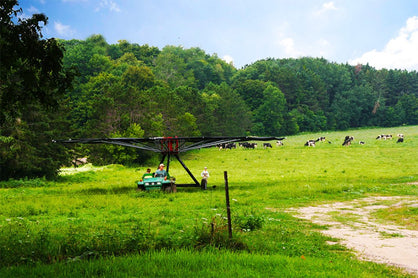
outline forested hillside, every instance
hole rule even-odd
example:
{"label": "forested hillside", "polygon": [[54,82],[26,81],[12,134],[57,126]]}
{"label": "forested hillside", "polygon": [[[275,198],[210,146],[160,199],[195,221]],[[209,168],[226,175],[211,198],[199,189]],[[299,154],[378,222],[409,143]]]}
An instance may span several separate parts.
{"label": "forested hillside", "polygon": [[67,164],[78,155],[88,155],[91,162],[103,164],[112,163],[128,164],[143,161],[148,154],[130,149],[106,145],[84,146],[74,152],[52,142],[57,139],[88,137],[211,136],[229,136],[256,135],[283,136],[305,131],[342,130],[355,127],[413,125],[418,124],[418,73],[398,70],[377,70],[367,65],[336,64],[321,58],[277,59],[260,60],[239,70],[215,55],[211,55],[199,48],[186,49],[180,46],[167,46],[161,49],[152,46],[135,44],[122,40],[115,44],[108,44],[102,35],[93,35],[85,40],[71,40],[43,39],[41,29],[49,22],[44,14],[35,14],[29,19],[18,18],[22,12],[16,0],[0,1],[0,57],[0,179],[55,176],[62,165]]}
{"label": "forested hillside", "polygon": [[65,48],[64,66],[68,68],[73,66],[80,72],[74,83],[74,89],[68,92],[72,112],[70,117],[74,136],[94,137],[101,136],[163,136],[180,135],[184,136],[245,135],[288,135],[303,131],[340,130],[357,127],[411,125],[418,124],[418,73],[399,70],[378,70],[367,65],[336,64],[321,58],[277,59],[264,59],[238,70],[215,55],[210,55],[200,48],[185,49],[181,47],[167,46],[161,49],[147,45],[140,45],[121,40],[116,44],[108,44],[101,35],[94,35],[83,41],[79,40],[61,41]]}

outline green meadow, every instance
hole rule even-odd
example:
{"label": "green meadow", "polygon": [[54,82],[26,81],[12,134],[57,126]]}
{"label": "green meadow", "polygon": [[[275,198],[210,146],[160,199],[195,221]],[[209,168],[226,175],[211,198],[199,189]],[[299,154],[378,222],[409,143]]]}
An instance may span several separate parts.
{"label": "green meadow", "polygon": [[[63,168],[59,179],[52,181],[42,179],[26,180],[12,180],[0,183],[0,277],[254,277],[409,277],[400,268],[358,260],[354,254],[335,239],[324,236],[319,231],[327,228],[294,217],[287,212],[288,208],[355,199],[371,196],[418,196],[418,126],[404,126],[392,128],[360,129],[341,132],[325,132],[287,137],[280,148],[272,141],[273,148],[263,149],[260,141],[258,149],[245,149],[219,150],[215,148],[202,149],[183,154],[182,159],[197,177],[206,165],[210,173],[207,191],[196,188],[177,188],[176,194],[157,191],[144,192],[136,190],[135,181],[141,177],[147,167],[155,168],[159,162],[157,158],[138,168],[131,168],[118,165],[99,167],[88,165],[77,168]],[[407,228],[416,229],[418,218],[416,210],[402,208],[395,211],[380,211],[376,216],[381,221],[402,224],[398,219],[407,218]],[[229,239],[227,230],[224,175],[227,171],[230,193],[233,236]],[[170,165],[170,174],[180,183],[190,183],[191,179],[177,161],[173,160]],[[326,135],[326,142],[317,142],[316,147],[305,147],[304,142]],[[341,146],[345,135],[355,136],[352,146]],[[378,134],[393,134],[393,140],[375,140]],[[405,135],[404,143],[396,143],[398,132]],[[330,246],[329,241],[337,243]]]}

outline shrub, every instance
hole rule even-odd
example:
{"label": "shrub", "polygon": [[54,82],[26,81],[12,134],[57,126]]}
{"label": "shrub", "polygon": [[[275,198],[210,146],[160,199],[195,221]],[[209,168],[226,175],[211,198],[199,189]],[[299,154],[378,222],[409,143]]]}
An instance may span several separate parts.
{"label": "shrub", "polygon": [[240,216],[236,216],[235,219],[237,220],[235,220],[238,226],[241,230],[246,232],[251,231],[253,231],[257,229],[261,229],[264,223],[264,218],[261,216],[256,216],[252,214],[248,214],[250,215]]}
{"label": "shrub", "polygon": [[194,247],[199,250],[208,247],[214,247],[218,249],[239,250],[248,250],[247,246],[239,237],[235,237],[229,238],[228,229],[227,224],[225,224],[225,219],[220,216],[216,216],[212,218],[211,223],[203,223],[201,228],[195,228],[196,240]]}

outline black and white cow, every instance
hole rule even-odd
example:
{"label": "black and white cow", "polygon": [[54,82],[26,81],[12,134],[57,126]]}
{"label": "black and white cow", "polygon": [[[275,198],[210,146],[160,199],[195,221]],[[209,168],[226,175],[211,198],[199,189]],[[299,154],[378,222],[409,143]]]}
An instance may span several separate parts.
{"label": "black and white cow", "polygon": [[278,146],[283,146],[284,145],[283,141],[279,140],[276,142],[277,147]]}
{"label": "black and white cow", "polygon": [[263,143],[263,147],[264,149],[268,148],[272,148],[272,145],[269,143]]}
{"label": "black and white cow", "polygon": [[245,148],[253,149],[257,147],[257,143],[241,142],[243,143],[239,143],[239,146]]}
{"label": "black and white cow", "polygon": [[319,139],[313,140],[315,139],[311,139],[307,141],[304,145],[305,146],[315,147],[315,143],[319,141]]}
{"label": "black and white cow", "polygon": [[351,143],[354,139],[354,137],[352,136],[346,136],[342,145],[344,146],[348,146],[352,144]]}
{"label": "black and white cow", "polygon": [[399,137],[397,141],[397,143],[401,143],[404,142],[404,134],[397,134],[397,137]]}
{"label": "black and white cow", "polygon": [[378,135],[376,139],[384,139],[384,140],[388,139],[392,139],[393,138],[391,134],[386,135],[382,134],[383,135]]}
{"label": "black and white cow", "polygon": [[225,149],[234,149],[236,148],[236,144],[234,143],[222,143],[220,144],[219,144],[216,146],[220,149],[218,150]]}
{"label": "black and white cow", "polygon": [[225,148],[228,149],[236,149],[236,143],[228,143]]}

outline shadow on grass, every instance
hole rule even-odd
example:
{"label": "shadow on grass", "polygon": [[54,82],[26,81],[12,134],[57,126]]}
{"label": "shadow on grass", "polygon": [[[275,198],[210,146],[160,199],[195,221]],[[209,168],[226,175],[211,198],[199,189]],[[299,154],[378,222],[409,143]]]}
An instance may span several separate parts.
{"label": "shadow on grass", "polygon": [[130,187],[126,187],[110,188],[109,189],[103,188],[95,188],[83,189],[77,192],[78,193],[84,195],[110,195],[125,194],[135,192],[136,188],[132,186],[128,186]]}

